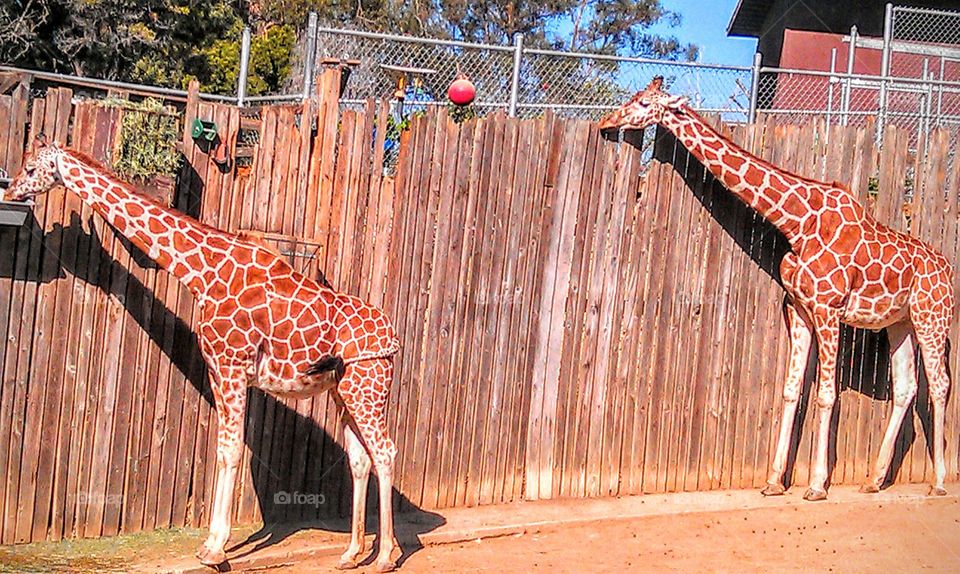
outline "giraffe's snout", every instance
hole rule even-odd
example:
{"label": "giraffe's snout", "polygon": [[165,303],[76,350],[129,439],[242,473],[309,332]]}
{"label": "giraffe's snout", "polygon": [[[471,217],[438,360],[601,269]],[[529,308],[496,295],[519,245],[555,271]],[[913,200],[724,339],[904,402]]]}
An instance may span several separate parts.
{"label": "giraffe's snout", "polygon": [[621,120],[619,111],[614,111],[602,118],[598,124],[598,128],[602,136],[606,138],[616,137],[620,127]]}

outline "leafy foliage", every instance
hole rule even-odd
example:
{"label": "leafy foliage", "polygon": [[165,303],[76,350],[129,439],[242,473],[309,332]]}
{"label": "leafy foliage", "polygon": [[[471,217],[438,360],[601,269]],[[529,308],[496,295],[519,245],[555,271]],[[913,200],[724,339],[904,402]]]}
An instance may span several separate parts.
{"label": "leafy foliage", "polygon": [[178,170],[182,156],[176,149],[176,143],[180,139],[179,124],[179,114],[172,109],[165,106],[158,100],[148,99],[138,103],[117,99],[106,99],[100,105],[123,108],[124,112],[122,117],[121,128],[114,155],[113,168],[124,177],[145,180],[157,175],[174,175]]}
{"label": "leafy foliage", "polygon": [[252,95],[277,90],[291,70],[291,53],[309,10],[316,10],[325,24],[502,44],[509,42],[515,32],[524,32],[526,45],[531,46],[692,59],[696,56],[696,46],[683,45],[674,38],[649,33],[656,22],[679,23],[679,15],[665,8],[660,0],[439,0],[431,2],[403,2],[396,0],[177,0],[5,0],[0,3],[0,61],[19,66],[98,77],[184,88],[191,79],[198,78],[204,90],[220,93],[233,93],[239,68],[239,39],[244,25],[253,27],[252,58],[248,90]]}
{"label": "leafy foliage", "polygon": [[447,106],[447,110],[450,118],[456,123],[461,123],[470,119],[474,119],[478,116],[475,105],[471,104],[462,106],[449,102]]}

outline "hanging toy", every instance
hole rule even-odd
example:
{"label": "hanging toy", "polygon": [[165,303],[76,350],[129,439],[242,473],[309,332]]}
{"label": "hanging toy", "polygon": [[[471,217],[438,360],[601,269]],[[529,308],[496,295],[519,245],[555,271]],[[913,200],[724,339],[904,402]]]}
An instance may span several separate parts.
{"label": "hanging toy", "polygon": [[461,73],[457,77],[449,86],[447,94],[451,102],[459,106],[466,106],[473,102],[476,95],[476,89],[473,83],[469,80],[467,76]]}

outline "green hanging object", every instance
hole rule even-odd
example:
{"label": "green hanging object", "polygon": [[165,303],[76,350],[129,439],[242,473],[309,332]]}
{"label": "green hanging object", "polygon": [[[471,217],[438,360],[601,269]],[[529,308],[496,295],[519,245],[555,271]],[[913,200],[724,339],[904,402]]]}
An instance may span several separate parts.
{"label": "green hanging object", "polygon": [[191,132],[192,137],[194,140],[198,140],[202,139],[211,142],[215,140],[218,134],[216,124],[211,121],[202,120],[198,118],[193,121]]}

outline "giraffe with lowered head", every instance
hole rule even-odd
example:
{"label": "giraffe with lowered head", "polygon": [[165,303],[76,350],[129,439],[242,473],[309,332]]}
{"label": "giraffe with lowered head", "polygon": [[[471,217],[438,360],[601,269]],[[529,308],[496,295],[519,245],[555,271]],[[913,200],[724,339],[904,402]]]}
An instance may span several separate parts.
{"label": "giraffe with lowered head", "polygon": [[763,495],[784,494],[783,478],[808,355],[814,336],[818,347],[817,399],[818,423],[811,480],[804,499],[826,499],[830,419],[836,396],[835,380],[840,323],[873,330],[886,328],[890,342],[893,390],[893,408],[872,475],[861,490],[874,493],[882,486],[892,460],[896,438],[918,386],[914,359],[915,345],[919,345],[933,407],[933,451],[935,478],[930,494],[945,495],[944,416],[950,382],[945,353],[954,310],[953,265],[941,254],[922,241],[892,229],[874,219],[844,185],[813,180],[782,170],[735,145],[689,108],[686,98],[662,91],[662,78],[656,77],[645,89],[600,121],[600,130],[640,130],[657,123],[667,129],[731,192],[779,229],[791,245],[779,266],[786,295],[785,317],[790,337],[790,358],[783,392],[784,405],[774,460]]}
{"label": "giraffe with lowered head", "polygon": [[202,355],[208,366],[217,415],[217,476],[208,537],[197,554],[203,564],[218,565],[226,561],[225,546],[230,534],[232,500],[243,447],[243,422],[248,385],[280,397],[302,398],[330,390],[343,409],[344,435],[353,481],[352,541],[340,561],[340,568],[356,568],[364,551],[366,489],[371,468],[379,476],[380,544],[376,564],[378,572],[395,569],[395,552],[400,550],[393,531],[392,476],[396,447],[387,434],[385,408],[393,374],[392,356],[399,351],[399,343],[389,319],[378,309],[352,296],[340,294],[295,271],[283,258],[265,248],[155,203],[108,173],[100,164],[80,153],[49,144],[38,137],[7,192],[7,200],[26,200],[61,184],[73,192],[143,252],[183,283],[195,298],[199,315],[198,336]]}

